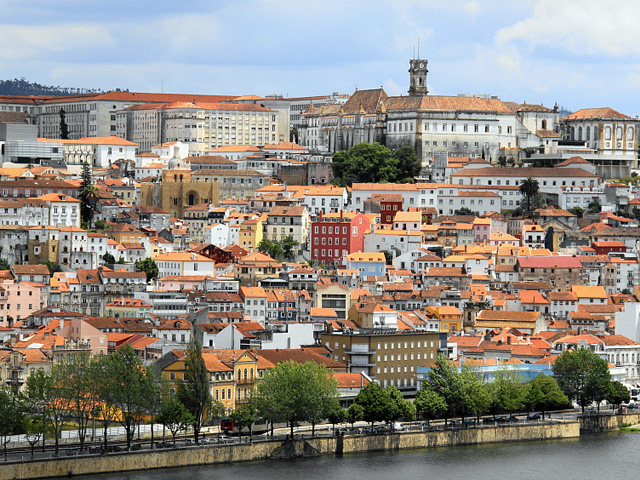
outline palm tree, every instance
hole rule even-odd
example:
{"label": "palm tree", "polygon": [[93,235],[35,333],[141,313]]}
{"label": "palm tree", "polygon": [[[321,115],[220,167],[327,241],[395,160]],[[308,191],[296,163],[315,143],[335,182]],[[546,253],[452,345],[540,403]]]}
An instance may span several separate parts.
{"label": "palm tree", "polygon": [[524,196],[523,201],[526,206],[525,213],[530,215],[531,211],[533,202],[538,192],[539,188],[539,184],[537,180],[531,177],[528,177],[521,182],[519,188],[520,193]]}

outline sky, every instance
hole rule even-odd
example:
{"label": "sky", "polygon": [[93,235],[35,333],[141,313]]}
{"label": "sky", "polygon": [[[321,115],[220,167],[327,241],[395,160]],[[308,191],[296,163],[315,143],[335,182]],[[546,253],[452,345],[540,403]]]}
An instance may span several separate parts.
{"label": "sky", "polygon": [[434,95],[489,94],[507,101],[542,104],[551,107],[556,103],[572,112],[581,108],[610,107],[631,116],[640,115],[640,9],[636,0],[385,0],[113,0],[97,2],[93,0],[0,0],[0,79],[21,78],[46,85],[104,89],[121,88],[141,92],[243,95],[281,94],[287,97],[324,95],[336,92],[352,94],[356,89],[383,87],[390,96],[407,94],[409,59],[420,57],[429,60],[428,90]]}

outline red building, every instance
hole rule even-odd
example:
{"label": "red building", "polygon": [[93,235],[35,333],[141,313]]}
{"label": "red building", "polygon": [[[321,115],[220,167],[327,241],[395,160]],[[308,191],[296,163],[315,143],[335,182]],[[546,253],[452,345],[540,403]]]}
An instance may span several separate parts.
{"label": "red building", "polygon": [[396,194],[383,193],[379,194],[371,194],[371,200],[379,201],[380,205],[380,214],[381,224],[393,224],[394,219],[397,212],[402,210],[403,199],[401,194]]}
{"label": "red building", "polygon": [[619,241],[601,241],[597,242],[593,242],[592,246],[596,252],[596,255],[606,255],[610,253],[615,253],[626,252],[626,246],[623,242]]}
{"label": "red building", "polygon": [[345,255],[356,252],[362,252],[364,240],[364,233],[371,228],[371,219],[366,215],[359,212],[341,212],[339,213],[329,213],[319,216],[318,220],[311,222],[311,250],[312,258],[320,264],[330,264],[334,262],[341,263]]}

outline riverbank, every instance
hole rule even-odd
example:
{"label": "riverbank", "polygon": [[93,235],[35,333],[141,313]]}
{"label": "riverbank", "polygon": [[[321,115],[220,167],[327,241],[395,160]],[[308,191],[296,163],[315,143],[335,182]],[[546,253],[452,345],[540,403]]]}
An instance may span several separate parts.
{"label": "riverbank", "polygon": [[29,461],[0,465],[0,480],[20,480],[120,472],[130,470],[141,470],[240,462],[278,458],[343,454],[454,446],[556,439],[579,438],[581,428],[579,421],[550,422],[493,426],[424,432],[409,432],[369,435],[319,437],[280,441],[262,440],[258,442],[224,445],[198,446],[167,450],[159,450],[111,454],[100,456],[79,456],[56,458],[45,461]]}

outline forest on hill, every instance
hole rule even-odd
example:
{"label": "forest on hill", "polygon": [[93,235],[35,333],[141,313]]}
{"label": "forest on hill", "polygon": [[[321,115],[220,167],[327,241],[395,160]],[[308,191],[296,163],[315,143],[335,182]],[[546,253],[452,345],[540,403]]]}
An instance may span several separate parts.
{"label": "forest on hill", "polygon": [[[35,82],[30,82],[21,77],[20,79],[0,80],[0,95],[14,95],[18,96],[41,95],[46,95],[59,96],[85,94],[100,93],[106,93],[99,89],[92,89],[72,87],[67,87],[43,85]],[[111,91],[128,91],[128,89],[122,89],[118,88]]]}

